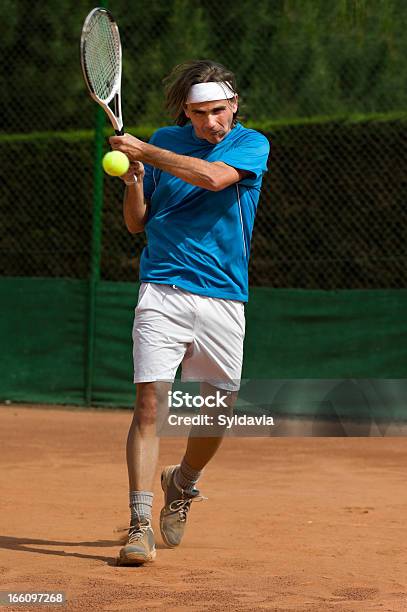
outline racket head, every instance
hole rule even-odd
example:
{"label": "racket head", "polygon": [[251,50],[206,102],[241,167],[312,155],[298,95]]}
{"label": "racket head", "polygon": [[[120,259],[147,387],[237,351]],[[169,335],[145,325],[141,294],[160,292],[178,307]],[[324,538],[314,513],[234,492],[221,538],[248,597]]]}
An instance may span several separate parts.
{"label": "racket head", "polygon": [[[81,64],[85,82],[91,96],[99,105],[103,107],[117,133],[123,133],[123,126],[121,106],[121,90],[122,54],[119,30],[112,14],[105,8],[97,7],[88,14],[83,24],[80,47]],[[113,101],[114,111],[108,106]]]}

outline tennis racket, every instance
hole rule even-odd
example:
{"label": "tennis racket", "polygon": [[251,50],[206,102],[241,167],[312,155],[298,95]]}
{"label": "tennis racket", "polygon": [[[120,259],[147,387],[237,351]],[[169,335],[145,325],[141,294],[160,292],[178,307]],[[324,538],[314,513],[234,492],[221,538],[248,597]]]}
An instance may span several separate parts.
{"label": "tennis racket", "polygon": [[117,135],[124,135],[121,105],[122,50],[118,27],[111,13],[103,8],[95,8],[89,13],[84,22],[82,30],[80,50],[82,68],[85,81],[91,96],[104,110],[109,118]]}

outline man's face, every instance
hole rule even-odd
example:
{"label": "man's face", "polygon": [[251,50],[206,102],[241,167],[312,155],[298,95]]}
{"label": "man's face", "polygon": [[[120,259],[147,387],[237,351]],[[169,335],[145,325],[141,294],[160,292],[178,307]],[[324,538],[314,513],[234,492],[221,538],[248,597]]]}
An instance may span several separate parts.
{"label": "man's face", "polygon": [[219,143],[230,131],[232,127],[234,113],[238,111],[237,96],[229,100],[222,100],[197,103],[189,103],[185,105],[184,110],[186,116],[191,120],[195,133],[198,138],[204,139],[213,144]]}

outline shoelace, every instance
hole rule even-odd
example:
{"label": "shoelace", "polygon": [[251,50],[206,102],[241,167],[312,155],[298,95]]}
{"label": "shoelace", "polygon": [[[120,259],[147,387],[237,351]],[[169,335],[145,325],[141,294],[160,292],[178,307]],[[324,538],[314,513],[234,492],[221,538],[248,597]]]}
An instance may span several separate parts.
{"label": "shoelace", "polygon": [[128,529],[128,543],[132,543],[141,539],[145,534],[150,525],[151,524],[147,523],[145,524],[141,524],[130,526]]}
{"label": "shoelace", "polygon": [[207,497],[200,495],[192,498],[174,500],[169,504],[169,508],[173,513],[178,511],[179,517],[179,522],[186,522],[187,514],[190,508],[192,502],[197,501],[203,501],[208,499]]}

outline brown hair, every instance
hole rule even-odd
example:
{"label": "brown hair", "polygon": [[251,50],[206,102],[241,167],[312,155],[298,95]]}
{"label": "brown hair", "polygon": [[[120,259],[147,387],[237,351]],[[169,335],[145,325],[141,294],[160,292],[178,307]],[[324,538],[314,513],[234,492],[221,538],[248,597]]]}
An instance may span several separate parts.
{"label": "brown hair", "polygon": [[[191,86],[199,83],[210,82],[220,82],[225,81],[229,83],[237,95],[237,88],[235,75],[221,64],[208,60],[193,60],[185,62],[174,67],[170,74],[163,81],[165,86],[166,108],[170,115],[175,119],[175,123],[180,126],[184,126],[189,121],[184,112],[184,106]],[[233,125],[236,125],[238,112],[235,112],[233,119]]]}

